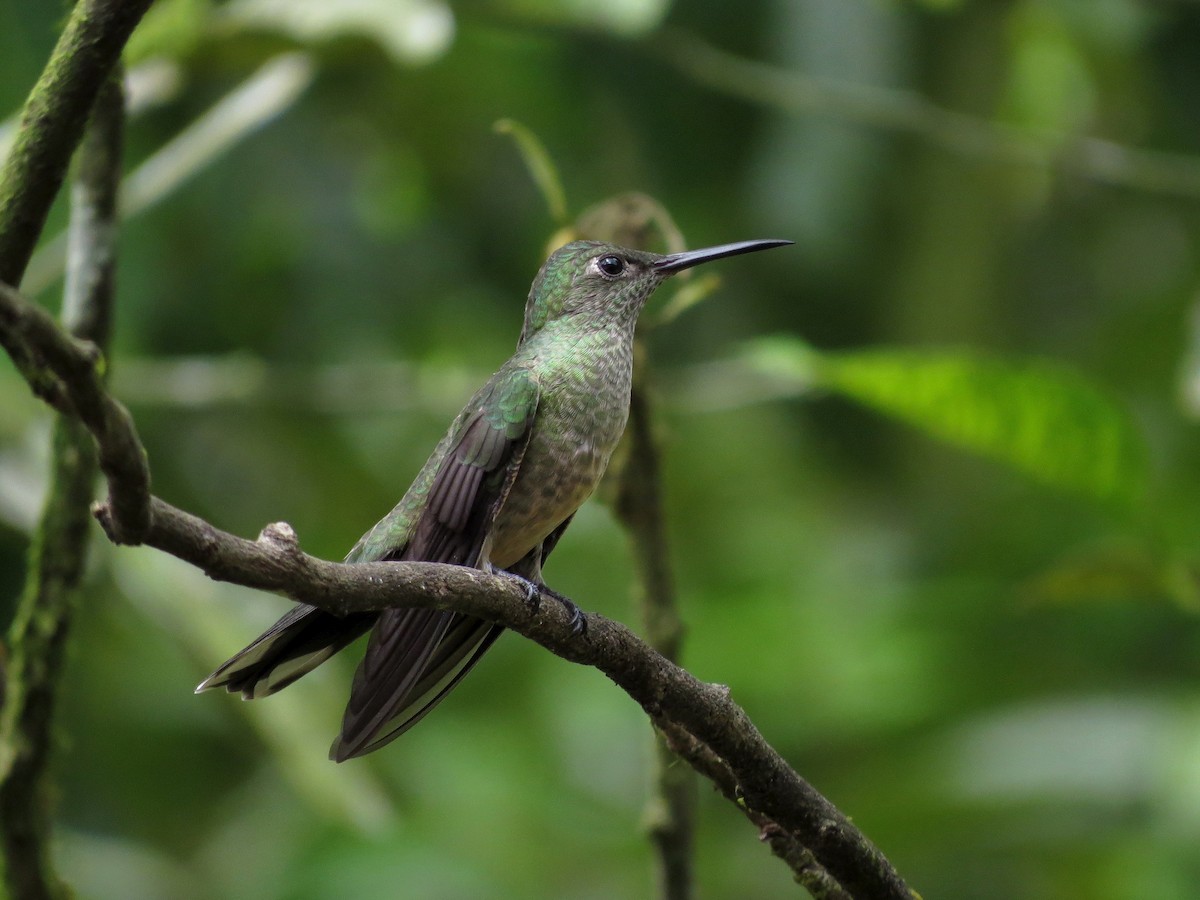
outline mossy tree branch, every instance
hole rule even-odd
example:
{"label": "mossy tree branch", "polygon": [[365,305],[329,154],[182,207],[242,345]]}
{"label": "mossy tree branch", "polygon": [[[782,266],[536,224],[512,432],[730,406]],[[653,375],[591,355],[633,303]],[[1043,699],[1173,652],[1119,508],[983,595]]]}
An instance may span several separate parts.
{"label": "mossy tree branch", "polygon": [[[55,735],[53,725],[67,642],[90,537],[90,508],[97,469],[96,446],[88,429],[78,417],[60,415],[54,426],[50,486],[42,517],[31,545],[25,586],[9,634],[10,656],[5,668],[5,698],[0,723],[0,846],[3,852],[4,880],[10,896],[23,900],[67,896],[51,865],[48,767]],[[72,194],[70,241],[72,264],[65,289],[63,319],[74,336],[102,350],[111,331],[117,194],[120,181],[123,126],[123,100],[119,77],[112,77],[100,93],[81,149],[78,176]]]}
{"label": "mossy tree branch", "polygon": [[[0,724],[0,843],[7,893],[19,900],[59,897],[67,892],[53,871],[48,852],[49,814],[45,776],[53,734],[53,716],[75,593],[83,570],[89,529],[88,512],[96,469],[96,424],[105,432],[132,434],[132,428],[104,428],[105,416],[96,414],[108,397],[96,366],[110,330],[117,191],[120,179],[123,102],[118,81],[111,79],[126,41],[152,0],[82,0],[74,7],[49,61],[23,109],[14,143],[0,172],[0,283],[19,284],[80,140],[87,134],[72,214],[73,266],[63,310],[76,339],[59,330],[49,315],[31,304],[0,304],[0,340],[35,393],[65,415],[56,423],[53,441],[53,468],[44,512],[31,544],[28,577],[10,632],[11,655],[5,664],[5,702]],[[106,469],[123,469],[130,449],[142,450],[137,440],[120,448],[110,441]],[[69,391],[63,384],[64,367],[90,382],[90,390]]]}

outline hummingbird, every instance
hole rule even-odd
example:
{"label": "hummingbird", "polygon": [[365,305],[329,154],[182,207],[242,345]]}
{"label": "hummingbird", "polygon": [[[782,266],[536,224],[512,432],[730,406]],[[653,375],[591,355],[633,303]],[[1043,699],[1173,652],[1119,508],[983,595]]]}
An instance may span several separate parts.
{"label": "hummingbird", "polygon": [[[570,601],[543,585],[542,567],[582,503],[595,491],[623,432],[629,412],[635,324],[649,296],[668,277],[702,263],[793,243],[785,240],[752,240],[662,255],[595,241],[574,241],[554,251],[539,270],[529,293],[517,350],[466,404],[398,504],[356,543],[344,562],[431,561],[472,567],[520,579],[534,604],[544,592],[568,606],[576,633],[585,630],[586,618]],[[300,603],[200,684],[196,692],[221,687],[253,700],[282,690],[369,631],[365,654],[355,673],[340,732],[329,752],[337,763],[375,751],[414,726],[454,689],[502,633],[503,626],[461,613],[421,608],[398,608],[340,616]]]}

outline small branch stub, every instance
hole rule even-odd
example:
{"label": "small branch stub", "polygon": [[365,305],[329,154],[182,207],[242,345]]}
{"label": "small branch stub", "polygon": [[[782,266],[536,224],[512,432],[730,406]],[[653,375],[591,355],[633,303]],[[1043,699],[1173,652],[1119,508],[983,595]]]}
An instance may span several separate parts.
{"label": "small branch stub", "polygon": [[258,542],[269,546],[289,555],[294,555],[299,549],[298,537],[291,525],[285,522],[276,522],[268,525],[263,528],[258,537]]}

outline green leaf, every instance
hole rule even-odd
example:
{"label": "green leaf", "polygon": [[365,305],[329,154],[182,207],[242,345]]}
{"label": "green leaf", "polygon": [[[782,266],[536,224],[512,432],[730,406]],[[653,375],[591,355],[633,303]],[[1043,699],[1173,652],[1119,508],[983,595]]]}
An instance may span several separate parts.
{"label": "green leaf", "polygon": [[995,458],[1048,484],[1104,498],[1131,499],[1142,490],[1146,449],[1126,412],[1113,399],[1080,374],[1062,365],[1038,360],[1005,360],[963,351],[881,350],[823,354],[803,342],[784,338],[756,342],[749,351],[752,366],[773,376],[789,378],[805,387],[822,387],[902,420],[948,442]]}

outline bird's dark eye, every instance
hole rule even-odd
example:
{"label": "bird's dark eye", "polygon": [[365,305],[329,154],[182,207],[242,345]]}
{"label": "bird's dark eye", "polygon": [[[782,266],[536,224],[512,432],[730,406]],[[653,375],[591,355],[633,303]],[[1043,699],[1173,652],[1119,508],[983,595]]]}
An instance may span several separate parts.
{"label": "bird's dark eye", "polygon": [[605,275],[612,277],[618,276],[624,271],[625,263],[620,257],[610,255],[600,258],[597,263],[599,270]]}

